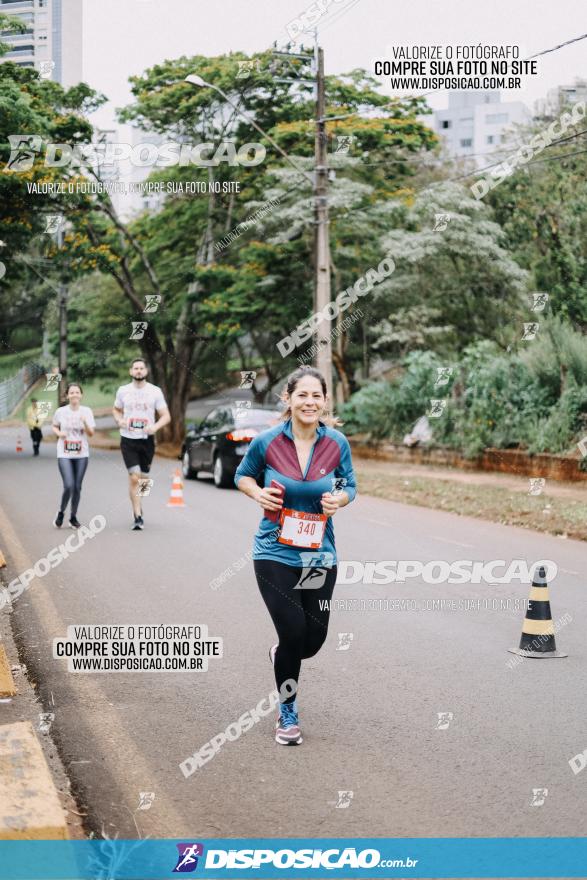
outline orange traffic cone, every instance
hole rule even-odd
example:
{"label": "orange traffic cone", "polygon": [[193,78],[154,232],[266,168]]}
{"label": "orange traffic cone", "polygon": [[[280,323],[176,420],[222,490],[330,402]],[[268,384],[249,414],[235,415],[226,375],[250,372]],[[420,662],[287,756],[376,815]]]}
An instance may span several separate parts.
{"label": "orange traffic cone", "polygon": [[16,453],[21,453],[23,452],[23,448],[20,433],[17,434],[16,447]]}
{"label": "orange traffic cone", "polygon": [[181,508],[186,506],[183,497],[183,483],[181,478],[181,474],[179,468],[175,472],[172,485],[171,492],[167,507]]}

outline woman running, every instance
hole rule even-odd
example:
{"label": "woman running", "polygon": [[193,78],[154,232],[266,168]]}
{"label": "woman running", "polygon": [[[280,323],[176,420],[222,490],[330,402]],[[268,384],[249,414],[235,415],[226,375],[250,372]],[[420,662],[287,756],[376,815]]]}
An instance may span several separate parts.
{"label": "woman running", "polygon": [[[283,398],[287,406],[280,424],[263,432],[253,440],[235,475],[236,487],[260,504],[264,512],[254,543],[253,561],[259,589],[275,626],[279,641],[269,652],[274,665],[276,682],[281,701],[275,739],[281,745],[296,745],[302,742],[296,697],[302,659],[314,656],[324,643],[327,634],[330,601],[336,580],[337,565],[332,518],[338,509],[354,499],[356,490],[349,443],[343,434],[330,425],[336,421],[326,416],[327,388],[324,376],[313,367],[301,366],[289,376]],[[282,686],[293,679],[294,690],[285,700]],[[270,486],[273,480],[286,489],[282,499],[280,486]]]}
{"label": "woman running", "polygon": [[77,512],[80,499],[82,483],[89,462],[89,447],[87,437],[94,435],[95,423],[91,408],[81,405],[82,389],[78,383],[69,383],[66,393],[68,404],[57,409],[53,418],[53,431],[58,438],[57,445],[57,457],[59,470],[63,481],[63,492],[60,506],[54,522],[55,527],[62,528],[66,508],[71,497],[71,503],[69,524],[71,528],[78,529],[81,525],[77,519]]}

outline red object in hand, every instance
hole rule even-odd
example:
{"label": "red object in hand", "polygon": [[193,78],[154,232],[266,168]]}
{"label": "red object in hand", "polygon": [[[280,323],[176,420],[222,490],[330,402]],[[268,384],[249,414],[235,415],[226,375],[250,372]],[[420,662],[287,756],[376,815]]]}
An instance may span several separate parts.
{"label": "red object in hand", "polygon": [[[282,510],[273,511],[265,510],[265,517],[273,522],[278,522]],[[281,499],[282,503],[284,498],[285,492],[285,486],[276,480],[273,479],[270,484],[270,488],[277,488],[280,492]]]}

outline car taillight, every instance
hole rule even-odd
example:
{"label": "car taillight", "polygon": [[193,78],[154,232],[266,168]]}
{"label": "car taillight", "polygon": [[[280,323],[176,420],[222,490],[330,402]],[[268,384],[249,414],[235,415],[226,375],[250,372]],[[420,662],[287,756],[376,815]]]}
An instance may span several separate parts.
{"label": "car taillight", "polygon": [[239,442],[247,442],[252,441],[258,432],[256,430],[246,429],[236,430],[230,432],[226,435],[226,439]]}

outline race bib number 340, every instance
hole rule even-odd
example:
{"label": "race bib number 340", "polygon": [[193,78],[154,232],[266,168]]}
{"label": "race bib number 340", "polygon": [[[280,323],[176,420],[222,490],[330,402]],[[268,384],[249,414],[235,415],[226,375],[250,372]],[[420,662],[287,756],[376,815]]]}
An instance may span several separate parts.
{"label": "race bib number 340", "polygon": [[310,513],[283,508],[280,518],[281,530],[278,542],[291,546],[312,549],[317,549],[322,545],[327,518],[326,515]]}

